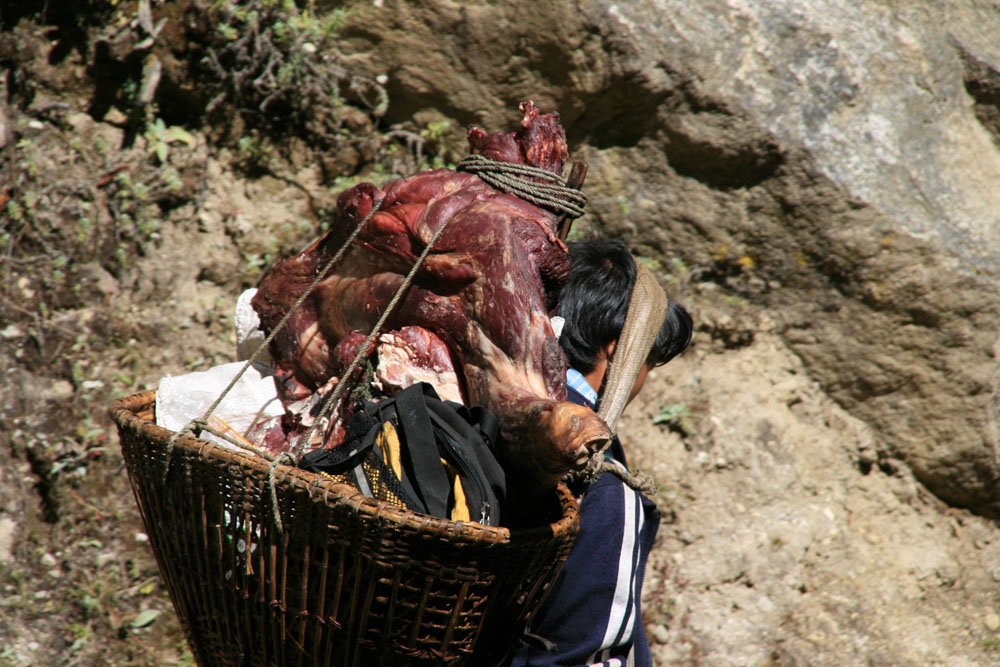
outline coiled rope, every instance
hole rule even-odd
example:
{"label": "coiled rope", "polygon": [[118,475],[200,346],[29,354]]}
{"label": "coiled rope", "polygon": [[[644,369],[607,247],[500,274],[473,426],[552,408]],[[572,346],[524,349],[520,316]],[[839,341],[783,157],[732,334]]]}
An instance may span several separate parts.
{"label": "coiled rope", "polygon": [[[486,183],[503,192],[514,195],[531,203],[571,218],[577,218],[583,215],[587,199],[582,191],[569,186],[561,175],[529,165],[512,163],[496,160],[474,153],[462,159],[456,166],[457,171],[475,174]],[[530,179],[541,179],[542,182]]]}

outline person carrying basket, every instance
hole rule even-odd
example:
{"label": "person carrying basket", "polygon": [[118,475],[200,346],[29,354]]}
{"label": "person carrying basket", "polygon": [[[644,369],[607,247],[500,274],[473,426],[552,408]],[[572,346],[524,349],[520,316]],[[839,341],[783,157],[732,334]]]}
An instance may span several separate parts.
{"label": "person carrying basket", "polygon": [[[513,658],[512,665],[652,665],[652,660],[641,617],[641,596],[645,565],[659,525],[660,515],[653,501],[633,486],[622,442],[615,436],[598,465],[591,466],[593,481],[577,480],[576,492],[583,491],[580,528],[572,549],[550,593],[535,618],[526,641]],[[560,297],[559,315],[565,321],[559,340],[571,367],[566,375],[570,400],[599,411],[613,429],[622,409],[640,392],[650,369],[664,364],[687,348],[692,336],[692,318],[681,305],[668,299],[659,284],[620,241],[596,238],[569,245],[572,264],[571,276]]]}

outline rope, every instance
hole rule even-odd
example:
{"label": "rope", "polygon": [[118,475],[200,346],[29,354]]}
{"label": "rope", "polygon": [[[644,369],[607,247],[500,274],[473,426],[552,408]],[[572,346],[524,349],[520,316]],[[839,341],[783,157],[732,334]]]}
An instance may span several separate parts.
{"label": "rope", "polygon": [[[356,355],[347,369],[343,374],[342,378],[349,378],[367,355],[369,347],[380,332],[382,327],[410,285],[414,276],[434,245],[446,229],[450,219],[438,228],[415,261],[410,270],[388,304],[366,339],[364,344],[358,348]],[[299,455],[309,440],[323,418],[327,417],[335,408],[339,409],[340,400],[343,395],[347,382],[341,381],[337,385],[332,393],[326,398],[319,414],[309,429],[296,447],[295,456]],[[333,405],[336,400],[337,406]]]}
{"label": "rope", "polygon": [[648,496],[655,494],[657,489],[654,480],[640,471],[630,472],[621,462],[604,458],[603,454],[595,454],[588,462],[587,466],[581,471],[569,475],[563,480],[573,484],[579,482],[583,484],[584,490],[599,478],[601,474],[608,472],[617,476],[630,488]]}
{"label": "rope", "polygon": [[[163,475],[164,483],[168,475],[173,452],[177,441],[181,436],[196,429],[201,430],[206,429],[208,420],[224,399],[262,352],[285,326],[293,314],[310,295],[352,244],[360,232],[377,211],[382,203],[382,197],[374,201],[370,211],[358,224],[335,255],[323,266],[307,289],[303,292],[265,340],[261,342],[247,361],[226,387],[200,418],[192,419],[184,428],[172,435],[167,444],[167,457]],[[235,443],[244,449],[248,448],[239,443]]]}
{"label": "rope", "polygon": [[379,334],[384,324],[409,287],[417,271],[447,227],[447,221],[437,229],[414,263],[364,342],[359,348],[354,358],[331,394],[325,399],[320,412],[292,452],[283,452],[274,458],[208,426],[208,419],[214,411],[261,352],[287,323],[291,316],[325,277],[333,265],[337,262],[381,204],[380,198],[368,214],[358,225],[335,256],[329,260],[305,292],[300,296],[271,333],[257,348],[248,361],[201,418],[193,419],[179,432],[174,434],[168,443],[167,464],[164,474],[164,481],[168,471],[172,452],[177,439],[183,434],[195,428],[208,431],[245,450],[254,452],[271,462],[267,472],[274,520],[279,532],[283,532],[275,484],[275,474],[278,466],[284,463],[294,466],[320,424],[333,412],[338,409],[350,378],[365,357],[372,342]]}
{"label": "rope", "polygon": [[[531,165],[510,163],[491,159],[482,155],[474,154],[466,157],[456,165],[456,170],[474,174],[487,183],[500,191],[517,196],[529,202],[572,218],[577,218],[583,215],[587,198],[581,191],[567,186],[564,178],[560,175]],[[529,179],[541,179],[548,182],[537,182]]]}
{"label": "rope", "polygon": [[284,533],[283,524],[281,519],[276,487],[275,475],[278,465],[285,463],[288,465],[295,466],[296,462],[294,458],[286,452],[282,452],[279,456],[274,458],[268,469],[268,483],[272,507],[273,520],[279,533]]}

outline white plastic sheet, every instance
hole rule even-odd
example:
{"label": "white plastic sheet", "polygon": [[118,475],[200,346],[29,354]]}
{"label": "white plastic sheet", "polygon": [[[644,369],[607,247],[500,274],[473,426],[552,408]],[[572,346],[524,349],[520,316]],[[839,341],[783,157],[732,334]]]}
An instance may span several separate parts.
{"label": "white plastic sheet", "polygon": [[[214,367],[208,370],[179,376],[166,376],[159,382],[156,398],[156,420],[158,425],[173,431],[180,431],[193,419],[202,417],[205,412],[222,393],[246,362],[239,361]],[[239,440],[257,420],[280,416],[285,412],[278,398],[272,376],[272,366],[259,361],[251,365],[214,411],[210,423],[215,429],[228,432]],[[237,357],[247,360],[264,338],[258,329],[259,321],[249,302],[256,290],[247,290],[238,298],[235,319],[237,330]],[[233,444],[204,431],[201,436],[233,449],[237,449]]]}

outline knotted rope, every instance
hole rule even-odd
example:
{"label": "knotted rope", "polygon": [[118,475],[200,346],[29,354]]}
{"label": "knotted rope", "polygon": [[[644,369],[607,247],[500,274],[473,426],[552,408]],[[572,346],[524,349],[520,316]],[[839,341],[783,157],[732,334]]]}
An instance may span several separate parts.
{"label": "knotted rope", "polygon": [[617,476],[629,487],[647,496],[654,495],[657,489],[655,481],[640,471],[631,472],[620,462],[614,459],[607,459],[601,454],[595,454],[588,462],[587,466],[581,471],[567,476],[575,480],[579,480],[586,488],[602,474],[608,472]]}
{"label": "knotted rope", "polygon": [[[529,202],[572,218],[582,217],[587,198],[581,191],[569,186],[561,175],[529,165],[512,163],[495,160],[476,153],[463,158],[456,166],[456,170],[474,174],[493,187],[503,192],[514,195]],[[540,179],[544,182],[535,181],[530,179]]]}

